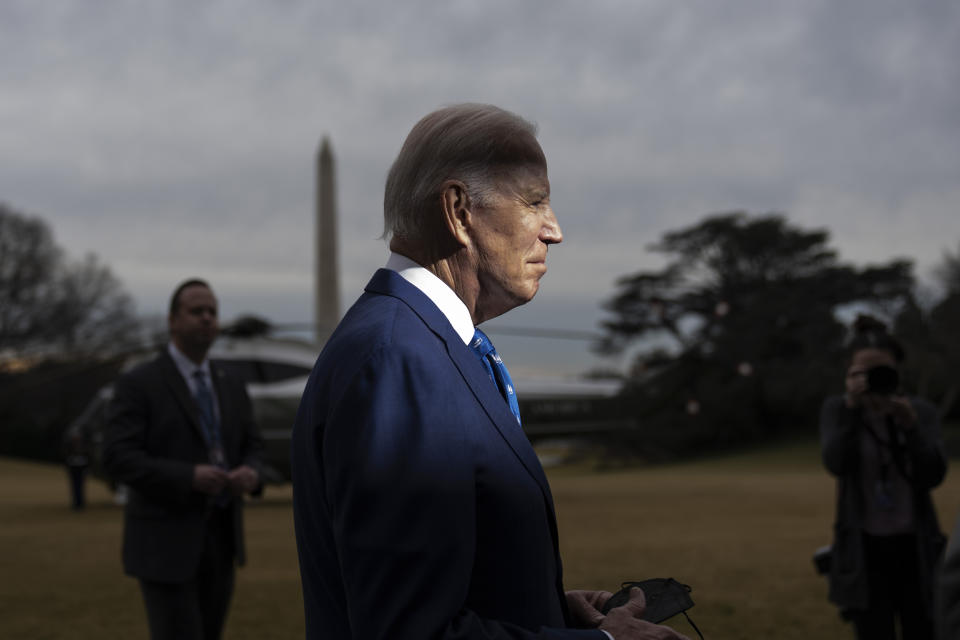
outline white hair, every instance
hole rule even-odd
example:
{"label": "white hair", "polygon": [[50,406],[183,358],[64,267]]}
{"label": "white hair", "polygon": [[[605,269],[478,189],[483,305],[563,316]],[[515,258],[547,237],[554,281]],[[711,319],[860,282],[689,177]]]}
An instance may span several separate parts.
{"label": "white hair", "polygon": [[536,139],[536,126],[518,115],[492,105],[468,103],[439,109],[422,118],[409,133],[387,176],[384,197],[384,237],[415,238],[428,227],[431,219],[439,216],[440,188],[447,180],[459,180],[466,185],[468,196],[475,205],[483,206],[496,191],[494,176],[498,171],[513,166],[546,166],[546,159]]}

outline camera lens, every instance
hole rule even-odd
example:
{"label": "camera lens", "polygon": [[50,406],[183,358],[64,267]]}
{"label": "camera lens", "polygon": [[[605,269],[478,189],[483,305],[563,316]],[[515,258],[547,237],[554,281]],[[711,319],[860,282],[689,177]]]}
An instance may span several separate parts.
{"label": "camera lens", "polygon": [[896,369],[889,366],[882,365],[869,368],[866,373],[868,392],[885,396],[893,395],[899,389],[899,375]]}

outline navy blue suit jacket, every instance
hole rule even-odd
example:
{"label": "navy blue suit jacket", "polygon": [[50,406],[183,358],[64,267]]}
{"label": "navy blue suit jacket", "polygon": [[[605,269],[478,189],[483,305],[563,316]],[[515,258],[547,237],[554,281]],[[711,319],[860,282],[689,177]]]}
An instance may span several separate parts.
{"label": "navy blue suit jacket", "polygon": [[295,521],[305,605],[307,638],[423,640],[430,638],[537,638],[606,640],[602,631],[567,629],[553,502],[547,481],[529,442],[480,362],[429,298],[393,271],[380,269],[324,347],[306,387],[293,431],[292,452]]}

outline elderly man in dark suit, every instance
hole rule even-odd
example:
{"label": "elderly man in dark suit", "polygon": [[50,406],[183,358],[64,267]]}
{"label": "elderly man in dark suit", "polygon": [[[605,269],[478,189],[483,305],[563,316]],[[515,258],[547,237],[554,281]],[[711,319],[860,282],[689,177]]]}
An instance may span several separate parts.
{"label": "elderly man in dark suit", "polygon": [[230,377],[207,359],[207,353],[218,332],[217,301],[207,282],[193,279],[180,284],[172,296],[168,321],[170,342],[156,359],[127,373],[118,381],[109,412],[104,458],[106,473],[130,488],[126,509],[122,559],[126,573],[139,579],[152,639],[217,639],[221,634],[233,588],[235,563],[243,564],[245,557],[242,524],[242,494],[258,489],[262,441],[252,417],[251,403],[242,382]]}
{"label": "elderly man in dark suit", "polygon": [[387,178],[384,221],[392,253],[326,343],[305,389],[293,432],[292,453],[295,522],[305,604],[307,637],[312,640],[534,639],[682,638],[670,629],[637,619],[644,609],[643,592],[637,589],[628,603],[604,616],[600,611],[610,592],[563,592],[556,520],[548,481],[521,427],[514,389],[505,365],[477,325],[532,299],[545,272],[548,246],[561,242],[562,232],[552,209],[545,158],[529,122],[494,106],[468,104],[442,109],[425,117],[412,129]]}

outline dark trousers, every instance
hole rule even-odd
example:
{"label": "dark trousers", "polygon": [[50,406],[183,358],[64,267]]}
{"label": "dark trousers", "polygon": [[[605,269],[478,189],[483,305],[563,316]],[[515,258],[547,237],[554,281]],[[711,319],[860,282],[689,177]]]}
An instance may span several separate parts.
{"label": "dark trousers", "polygon": [[930,603],[924,602],[924,590],[918,568],[918,551],[916,535],[874,536],[864,534],[864,549],[869,587],[869,609],[851,612],[858,640],[897,640],[896,628],[898,620],[903,640],[930,640],[934,637]]}
{"label": "dark trousers", "polygon": [[73,509],[80,510],[84,509],[85,505],[85,493],[84,488],[87,465],[69,465],[68,463],[67,468],[70,484],[71,505]]}
{"label": "dark trousers", "polygon": [[208,521],[205,532],[204,547],[196,575],[192,580],[182,583],[165,583],[139,580],[146,608],[151,640],[220,640],[234,586],[234,556],[232,530],[229,510],[216,509]]}

